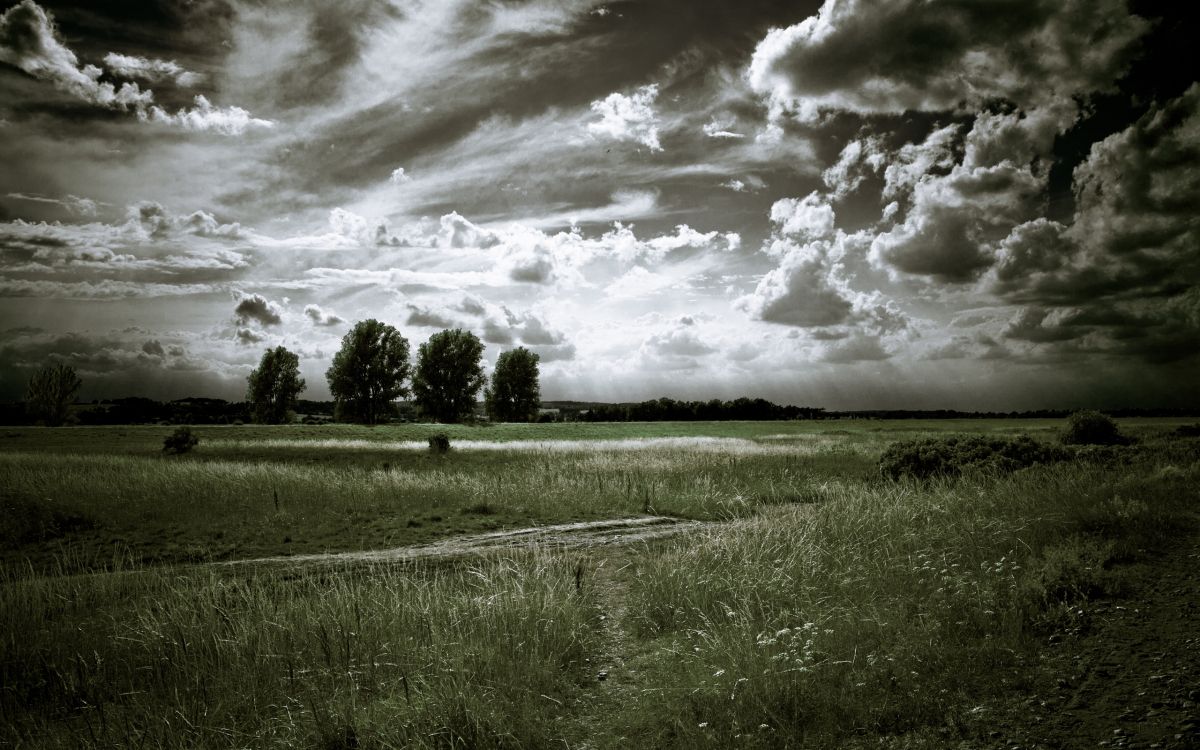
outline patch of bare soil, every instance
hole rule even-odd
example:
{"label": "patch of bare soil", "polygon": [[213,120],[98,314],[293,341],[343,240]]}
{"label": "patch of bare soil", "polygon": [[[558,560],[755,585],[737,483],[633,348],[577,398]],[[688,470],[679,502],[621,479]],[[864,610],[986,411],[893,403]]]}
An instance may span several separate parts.
{"label": "patch of bare soil", "polygon": [[453,537],[426,544],[379,550],[281,556],[239,560],[217,563],[224,566],[278,564],[293,566],[341,565],[359,563],[380,563],[435,559],[449,560],[506,550],[539,548],[555,550],[598,547],[608,545],[617,545],[662,538],[709,525],[705,522],[659,516],[645,516],[634,518],[550,525]]}
{"label": "patch of bare soil", "polygon": [[1088,602],[1074,609],[1077,624],[1066,632],[1050,635],[1037,663],[1031,667],[1029,697],[982,713],[980,741],[968,746],[1013,749],[1121,748],[1132,750],[1200,748],[1200,538],[1191,533],[1172,549],[1149,553],[1122,572],[1128,575],[1125,596]]}

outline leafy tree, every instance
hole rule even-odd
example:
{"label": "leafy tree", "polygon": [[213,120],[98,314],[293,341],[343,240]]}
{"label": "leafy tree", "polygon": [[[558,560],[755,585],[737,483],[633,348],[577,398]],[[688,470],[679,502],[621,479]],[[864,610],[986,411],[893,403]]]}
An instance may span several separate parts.
{"label": "leafy tree", "polygon": [[331,366],[326,373],[331,393],[336,403],[335,414],[338,418],[373,424],[393,414],[395,400],[408,394],[408,390],[403,384],[410,374],[409,355],[409,342],[393,327],[374,319],[369,319],[358,323],[343,337],[341,348],[334,357]]}
{"label": "leafy tree", "polygon": [[539,369],[539,355],[522,347],[499,354],[489,388],[485,389],[485,404],[489,418],[495,421],[530,421],[537,416],[540,400]]}
{"label": "leafy tree", "polygon": [[283,347],[265,350],[258,368],[252,371],[248,379],[247,401],[251,401],[253,420],[260,423],[277,424],[288,421],[289,412],[294,408],[298,394],[305,389],[306,384],[299,374],[299,359],[297,355]]}
{"label": "leafy tree", "polygon": [[426,343],[420,345],[418,361],[412,384],[415,401],[422,411],[440,422],[455,422],[470,414],[475,404],[476,396],[486,381],[481,365],[484,344],[472,332],[454,328],[434,334]]}
{"label": "leafy tree", "polygon": [[73,401],[82,384],[74,369],[66,365],[61,364],[43,367],[29,381],[26,397],[27,411],[37,420],[48,426],[59,426],[66,421],[69,406]]}

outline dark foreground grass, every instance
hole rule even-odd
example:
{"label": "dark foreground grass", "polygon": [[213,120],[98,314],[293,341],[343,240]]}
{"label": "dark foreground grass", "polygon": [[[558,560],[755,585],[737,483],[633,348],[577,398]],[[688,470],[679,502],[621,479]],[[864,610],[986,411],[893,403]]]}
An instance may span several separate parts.
{"label": "dark foreground grass", "polygon": [[297,578],[275,573],[238,579],[209,570],[174,576],[147,572],[7,582],[0,590],[0,743],[38,747],[379,747],[472,747],[500,742],[532,748],[556,732],[550,702],[576,692],[595,637],[589,598],[572,589],[567,572],[554,558],[528,554],[519,560],[498,560],[456,570],[345,570],[326,576]]}
{"label": "dark foreground grass", "polygon": [[657,747],[836,746],[858,737],[894,737],[933,728],[933,737],[948,743],[966,723],[967,711],[988,696],[1021,688],[1021,665],[1047,631],[1068,625],[1088,596],[1120,592],[1120,566],[1143,550],[1171,543],[1194,524],[1200,470],[1194,450],[1173,461],[1136,459],[1129,465],[1062,464],[1036,467],[1007,477],[976,476],[956,481],[843,487],[810,513],[794,508],[771,509],[757,518],[686,541],[639,562],[631,588],[635,629],[647,643],[646,666],[660,672],[652,699],[628,703],[619,720],[622,734],[640,745]]}
{"label": "dark foreground grass", "polygon": [[[317,574],[275,569],[245,574],[200,567],[37,578],[9,576],[0,588],[0,743],[36,747],[577,747],[817,747],[957,742],[969,710],[985,697],[1022,688],[1020,667],[1045,632],[1069,622],[1079,601],[1121,587],[1120,563],[1186,533],[1194,516],[1200,472],[1198,441],[1146,434],[1140,447],[998,475],[975,473],[954,480],[885,482],[853,459],[845,476],[818,462],[786,485],[807,502],[746,503],[728,495],[780,475],[751,476],[776,454],[751,454],[698,471],[711,457],[697,449],[534,456],[543,476],[564,460],[561,498],[639,461],[647,479],[662,473],[701,480],[659,486],[663,497],[699,485],[688,503],[723,502],[729,523],[660,545],[607,551],[609,576],[588,575],[576,586],[577,554],[515,553],[466,565],[361,567]],[[621,665],[604,682],[596,681],[598,665]],[[594,472],[574,486],[566,476],[590,466]],[[120,476],[90,477],[97,491]],[[222,467],[216,460],[173,466]],[[452,472],[427,477],[451,482]]]}

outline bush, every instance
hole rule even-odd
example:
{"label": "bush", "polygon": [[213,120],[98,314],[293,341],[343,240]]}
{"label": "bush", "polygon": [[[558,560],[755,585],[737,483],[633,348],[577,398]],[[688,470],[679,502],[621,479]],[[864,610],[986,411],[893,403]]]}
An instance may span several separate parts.
{"label": "bush", "polygon": [[1181,425],[1175,429],[1175,435],[1182,437],[1200,437],[1200,423],[1188,425]]}
{"label": "bush", "polygon": [[192,432],[190,427],[186,426],[180,426],[173,433],[164,439],[162,452],[169,454],[176,455],[186,453],[193,449],[199,442],[199,438]]}
{"label": "bush", "polygon": [[967,470],[1001,472],[1007,473],[1034,465],[1060,461],[1070,457],[1066,451],[1055,446],[1042,444],[1025,435],[1014,438],[986,437],[965,437],[931,438],[895,443],[888,447],[878,460],[882,476],[895,480],[906,476],[921,479],[958,476]]}
{"label": "bush", "polygon": [[429,452],[440,455],[448,452],[450,448],[450,441],[448,436],[444,433],[438,433],[428,437]]}
{"label": "bush", "polygon": [[1131,440],[1120,434],[1117,424],[1108,416],[1096,411],[1085,410],[1073,413],[1067,419],[1067,425],[1061,436],[1061,441],[1067,445],[1127,445]]}

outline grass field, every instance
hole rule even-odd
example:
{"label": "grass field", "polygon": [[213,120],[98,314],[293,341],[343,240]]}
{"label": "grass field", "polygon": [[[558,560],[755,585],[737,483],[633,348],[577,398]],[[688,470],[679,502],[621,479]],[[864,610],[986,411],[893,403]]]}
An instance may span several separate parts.
{"label": "grass field", "polygon": [[[938,434],[1025,434],[1051,442],[1059,421],[581,424],[446,427],[454,448],[442,457],[424,450],[429,425],[197,428],[200,446],[182,457],[158,451],[169,427],[10,429],[0,433],[3,575],[0,585],[0,743],[36,747],[720,747],[937,746],[968,731],[971,707],[987,696],[1020,690],[1020,665],[1034,654],[1040,632],[1070,621],[1075,603],[1121,586],[1121,564],[1190,530],[1195,518],[1200,440],[1173,436],[1174,421],[1122,421],[1136,446],[1002,475],[986,473],[933,481],[884,481],[875,462],[892,441]],[[713,522],[670,540],[581,550],[512,550],[461,561],[321,567],[219,567],[195,563],[293,553],[385,548],[486,530],[648,513]]]}

